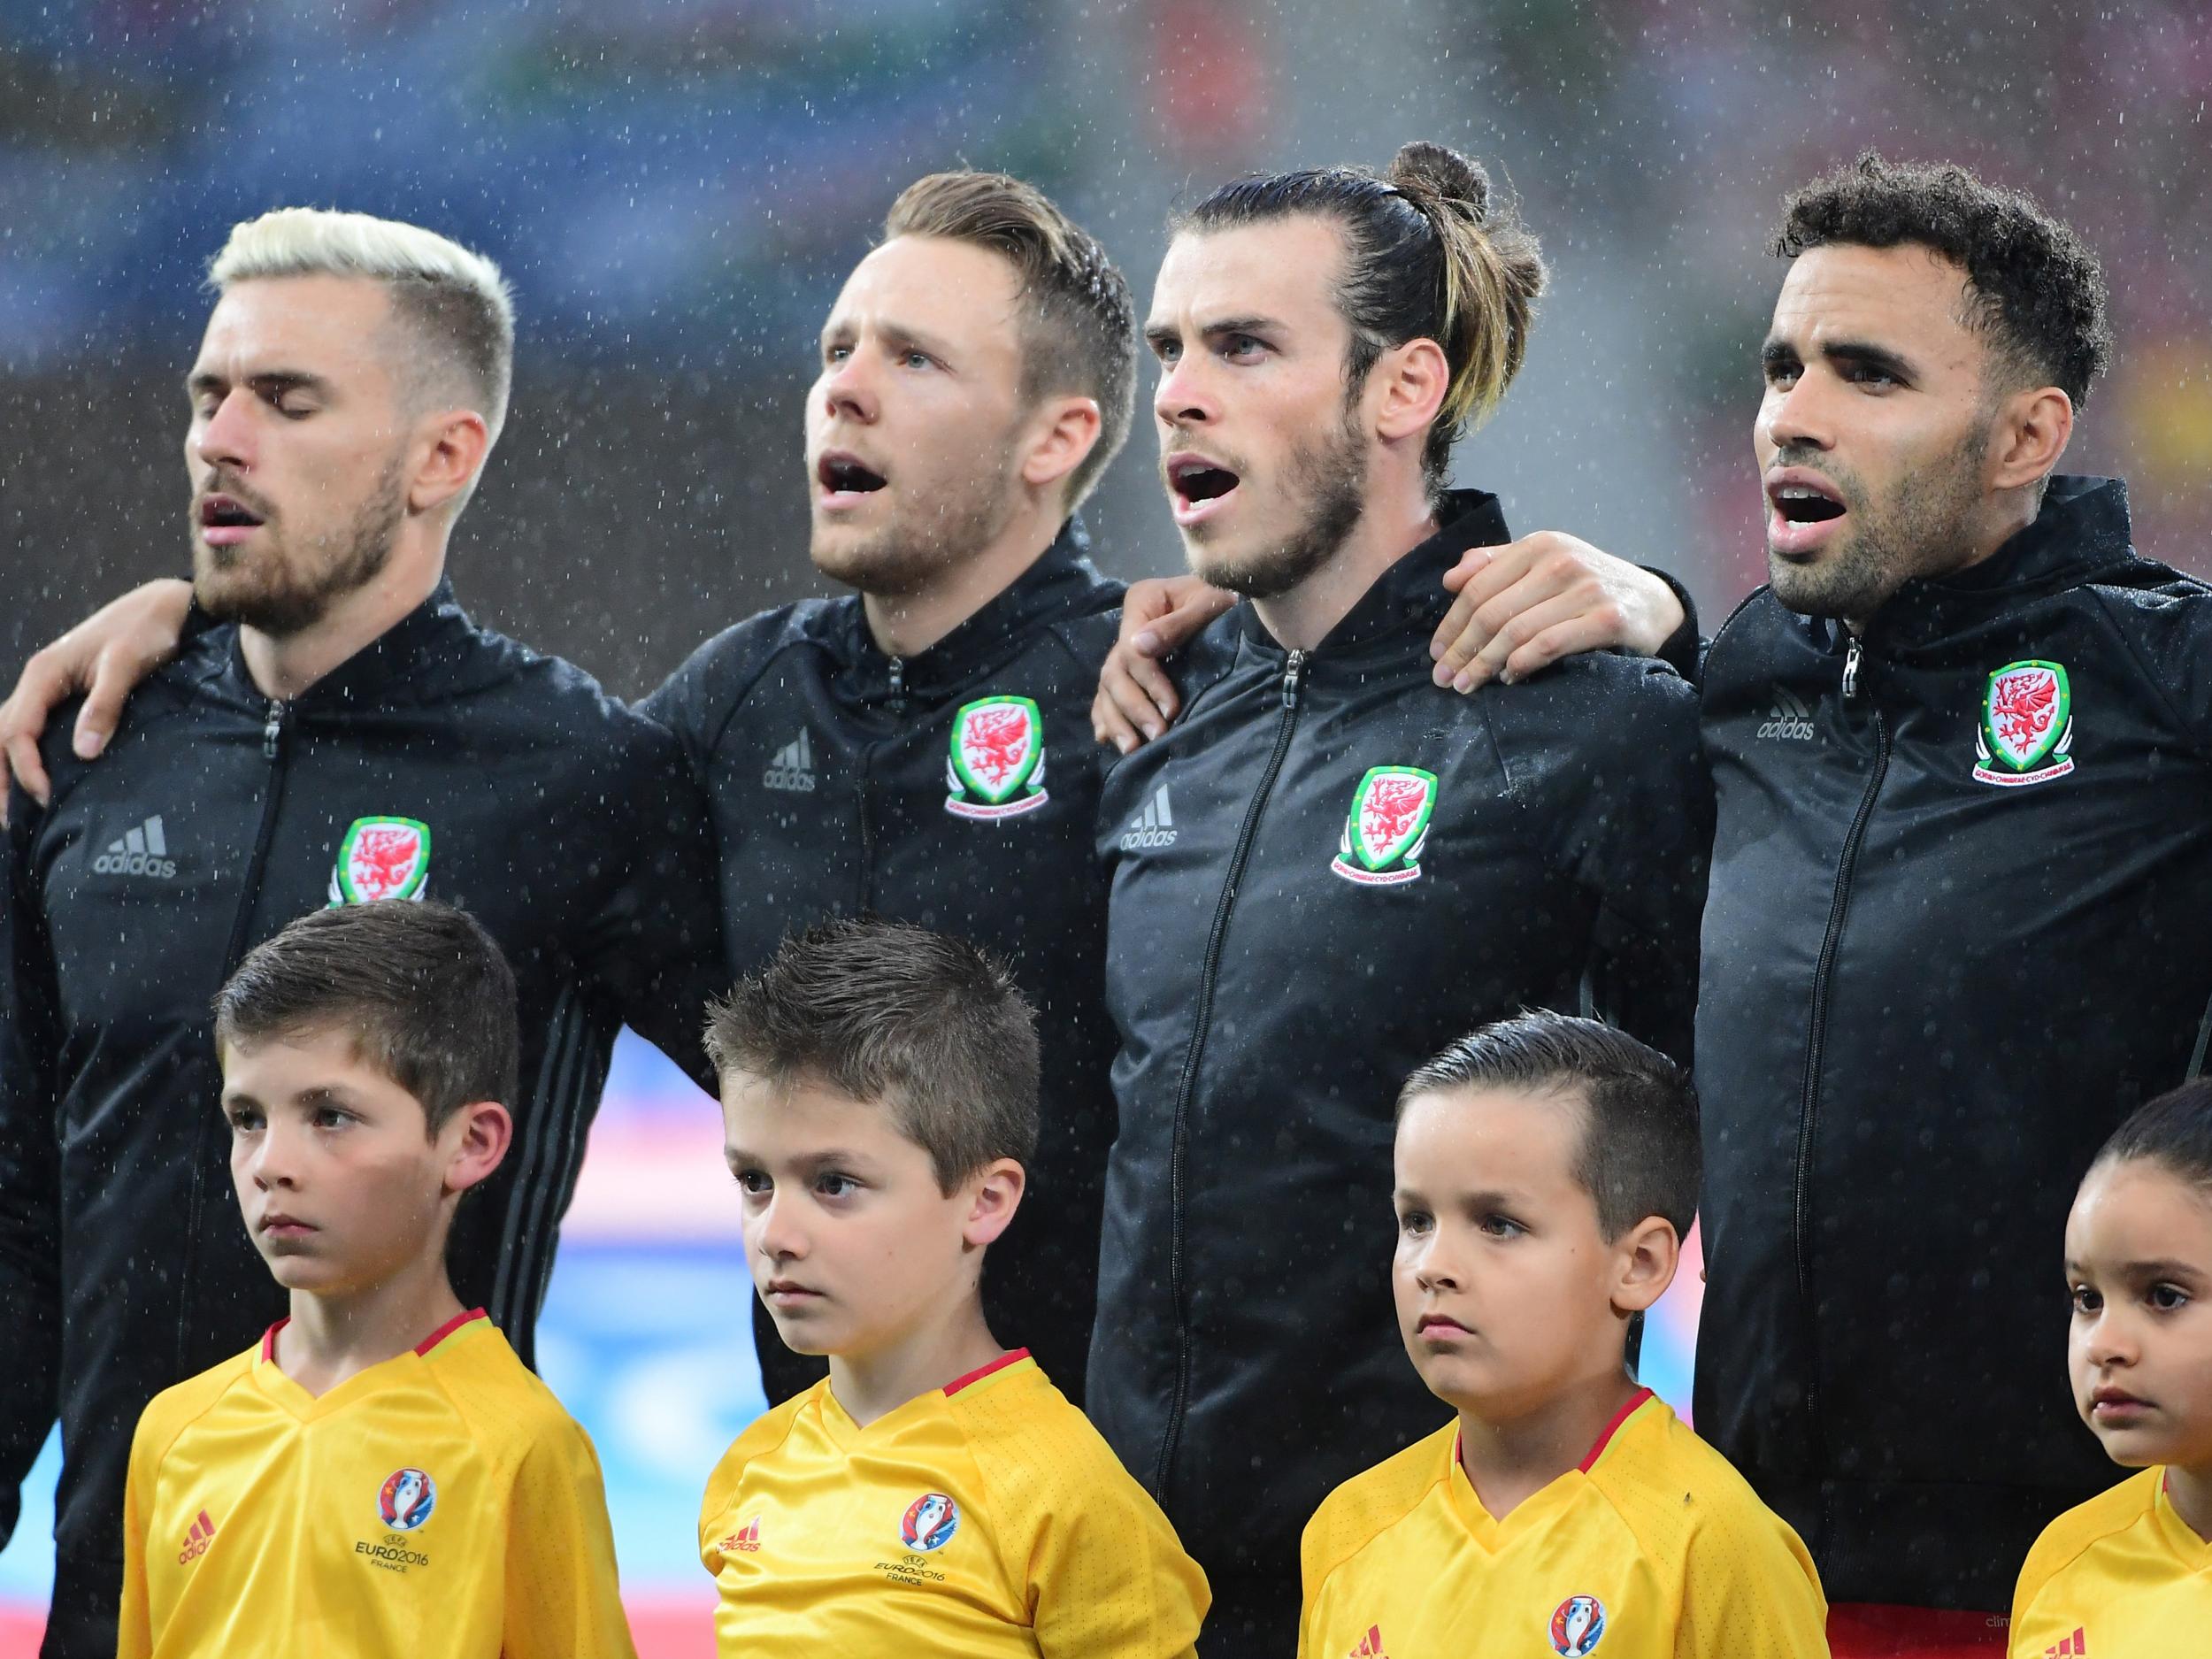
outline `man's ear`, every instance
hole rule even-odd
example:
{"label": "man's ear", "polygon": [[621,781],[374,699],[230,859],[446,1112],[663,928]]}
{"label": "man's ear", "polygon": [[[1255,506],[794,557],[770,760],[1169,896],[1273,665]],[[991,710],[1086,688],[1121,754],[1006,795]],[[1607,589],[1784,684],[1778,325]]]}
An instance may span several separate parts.
{"label": "man's ear", "polygon": [[1616,1311],[1625,1314],[1645,1311],[1656,1302],[1672,1281],[1679,1262],[1680,1240],[1671,1224],[1655,1215],[1638,1223],[1612,1245],[1615,1261],[1611,1301]]}
{"label": "man's ear", "polygon": [[467,1103],[459,1108],[442,1128],[438,1139],[448,1153],[443,1179],[446,1192],[462,1193],[488,1179],[500,1166],[511,1143],[513,1129],[511,1116],[502,1103],[485,1101]]}
{"label": "man's ear", "polygon": [[454,410],[424,417],[419,426],[411,456],[412,469],[408,480],[407,505],[416,513],[431,512],[464,495],[483,465],[490,442],[488,426],[480,414],[468,410]]}
{"label": "man's ear", "polygon": [[1030,439],[1019,470],[1025,481],[1040,488],[1068,477],[1080,466],[1102,436],[1102,417],[1097,401],[1089,397],[1066,396],[1046,399],[1040,404],[1029,426]]}
{"label": "man's ear", "polygon": [[1366,396],[1377,433],[1386,441],[1421,440],[1436,420],[1450,386],[1450,371],[1445,354],[1434,340],[1418,338],[1383,352],[1369,373]]}
{"label": "man's ear", "polygon": [[2034,486],[2055,469],[2070,439],[2075,413],[2070,398],[2062,388],[2047,386],[2014,393],[2001,403],[1994,426],[1990,457],[1993,489],[2006,490]]}
{"label": "man's ear", "polygon": [[1025,1191],[1026,1179],[1024,1165],[1011,1158],[1000,1158],[988,1165],[967,1183],[972,1200],[963,1225],[963,1239],[971,1248],[987,1246],[1001,1236],[1013,1217]]}

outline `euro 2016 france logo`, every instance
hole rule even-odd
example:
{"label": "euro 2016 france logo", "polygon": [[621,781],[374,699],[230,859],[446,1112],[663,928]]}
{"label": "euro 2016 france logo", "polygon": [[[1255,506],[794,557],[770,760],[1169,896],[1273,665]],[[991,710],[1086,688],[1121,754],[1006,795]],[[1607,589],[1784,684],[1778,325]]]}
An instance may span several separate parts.
{"label": "euro 2016 france logo", "polygon": [[955,1501],[944,1494],[930,1493],[917,1499],[905,1511],[900,1529],[902,1540],[910,1550],[929,1552],[941,1548],[954,1536],[958,1524],[958,1512]]}
{"label": "euro 2016 france logo", "polygon": [[426,1471],[415,1467],[403,1467],[388,1477],[379,1492],[378,1509],[383,1526],[392,1532],[409,1532],[419,1528],[431,1517],[436,1503],[435,1482]]}
{"label": "euro 2016 france logo", "polygon": [[1577,1594],[1561,1603],[1551,1617],[1549,1634],[1554,1651],[1568,1659],[1583,1659],[1596,1648],[1606,1629],[1606,1614],[1601,1603],[1595,1596]]}

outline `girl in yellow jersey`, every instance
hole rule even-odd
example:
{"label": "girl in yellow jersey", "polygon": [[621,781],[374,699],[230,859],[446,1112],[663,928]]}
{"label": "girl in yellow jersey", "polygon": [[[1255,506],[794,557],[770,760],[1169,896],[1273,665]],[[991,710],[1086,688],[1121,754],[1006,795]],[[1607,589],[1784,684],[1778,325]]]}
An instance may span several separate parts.
{"label": "girl in yellow jersey", "polygon": [[2067,1224],[2064,1262],[2073,1302],[2069,1367],[2078,1408],[2116,1463],[2141,1471],[2053,1522],[2029,1554],[2015,1594],[2011,1659],[2162,1659],[2212,1652],[2212,1082],[2199,1079],[2141,1107],[2105,1145],[2081,1186]]}
{"label": "girl in yellow jersey", "polygon": [[1336,1489],[1304,1532],[1300,1659],[1452,1659],[1495,1655],[1606,1659],[1826,1659],[1825,1609],[1815,1567],[1800,1540],[1735,1471],[1628,1373],[1624,1356],[1630,1323],[1665,1290],[1696,1203],[1700,1169],[1698,1109],[1686,1076],[1662,1055],[1598,1022],[1538,1013],[1483,1028],[1418,1070],[1401,1094],[1394,1156],[1399,1238],[1393,1279],[1402,1336],[1421,1378],[1457,1415],[1435,1433]]}

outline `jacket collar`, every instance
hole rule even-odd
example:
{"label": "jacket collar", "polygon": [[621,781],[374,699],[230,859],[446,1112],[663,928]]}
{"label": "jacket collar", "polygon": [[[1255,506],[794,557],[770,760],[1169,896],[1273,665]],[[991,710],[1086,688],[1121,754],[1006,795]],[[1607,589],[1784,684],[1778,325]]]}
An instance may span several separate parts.
{"label": "jacket collar", "polygon": [[[928,649],[898,660],[899,686],[904,695],[928,700],[960,688],[991,664],[1006,657],[1021,637],[1041,621],[1071,611],[1083,599],[1102,594],[1109,584],[1090,562],[1088,535],[1079,519],[1071,518],[1039,558],[1004,589]],[[891,695],[893,661],[875,642],[867,627],[861,597],[850,595],[837,602],[841,612],[834,633],[837,647],[864,701],[875,702]]]}
{"label": "jacket collar", "polygon": [[[395,625],[291,701],[295,708],[305,710],[340,710],[388,702],[394,687],[414,680],[432,664],[454,659],[458,646],[477,637],[477,628],[457,602],[449,580],[442,579],[428,597]],[[256,702],[268,701],[253,680],[243,657],[240,628],[232,626],[223,677],[240,695]]]}
{"label": "jacket collar", "polygon": [[2126,488],[2122,479],[2055,475],[2049,482],[2037,519],[2011,536],[1987,560],[1937,579],[1908,580],[1877,612],[1869,628],[1870,641],[1909,647],[1932,645],[2031,596],[2080,584],[2134,561]]}
{"label": "jacket collar", "polygon": [[[1440,530],[1390,565],[1323,640],[1314,654],[1335,657],[1379,641],[1389,641],[1394,650],[1408,634],[1430,634],[1449,608],[1453,596],[1441,587],[1441,578],[1469,548],[1502,544],[1511,539],[1496,497],[1486,491],[1449,491],[1439,511]],[[1246,641],[1279,656],[1284,649],[1265,629],[1249,600],[1239,603],[1236,612]]]}

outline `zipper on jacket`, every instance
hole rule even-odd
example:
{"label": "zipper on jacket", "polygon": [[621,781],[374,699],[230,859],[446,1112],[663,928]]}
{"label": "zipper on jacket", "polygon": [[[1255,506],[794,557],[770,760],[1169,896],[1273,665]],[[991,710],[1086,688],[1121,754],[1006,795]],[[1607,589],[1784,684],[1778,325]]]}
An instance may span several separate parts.
{"label": "zipper on jacket", "polygon": [[[1875,752],[1871,771],[1840,852],[1824,938],[1816,962],[1809,1009],[1793,1202],[1793,1231],[1798,1291],[1807,1328],[1808,1362],[1806,1410],[1816,1463],[1824,1467],[1824,1454],[1821,1447],[1817,1333],[1814,1327],[1809,1236],[1809,1189],[1829,987],[1847,912],[1855,863],[1889,760],[1890,737],[1882,711],[1873,710]],[[1844,684],[1846,699],[1855,695],[1862,647],[1854,638],[1847,659]]]}
{"label": "zipper on jacket", "polygon": [[902,716],[906,710],[906,692],[903,676],[904,665],[902,657],[894,656],[888,661],[888,702],[893,713]]}
{"label": "zipper on jacket", "polygon": [[[273,835],[285,772],[283,740],[288,722],[288,704],[270,699],[262,731],[262,755],[269,765],[261,814],[225,955],[222,974],[226,980],[242,956]],[[196,1246],[205,1207],[204,1176],[208,1159],[195,1159],[189,1192],[180,1282],[189,1287],[196,1279]],[[188,1317],[179,1318],[175,1371],[180,1376],[189,1374],[188,1334],[191,1322]],[[219,1125],[222,1119],[211,1114],[209,1121]],[[189,1312],[188,1301],[181,1311]]]}
{"label": "zipper on jacket", "polygon": [[1855,701],[1858,694],[1858,681],[1863,656],[1862,642],[1857,635],[1854,634],[1849,641],[1842,678],[1842,695],[1846,701]]}
{"label": "zipper on jacket", "polygon": [[1190,1037],[1177,1088],[1171,1120],[1170,1281],[1177,1323],[1177,1356],[1174,1388],[1151,1483],[1153,1492],[1164,1501],[1190,1392],[1193,1357],[1184,1263],[1185,1166],[1187,1144],[1187,1113],[1207,1032],[1225,928],[1260,819],[1280,771],[1297,718],[1301,687],[1310,653],[1295,649],[1288,654],[1280,685],[1281,713],[1272,749],[1239,830],[1203,956]]}

